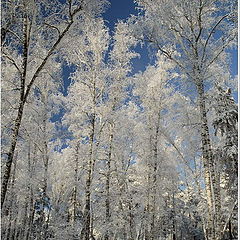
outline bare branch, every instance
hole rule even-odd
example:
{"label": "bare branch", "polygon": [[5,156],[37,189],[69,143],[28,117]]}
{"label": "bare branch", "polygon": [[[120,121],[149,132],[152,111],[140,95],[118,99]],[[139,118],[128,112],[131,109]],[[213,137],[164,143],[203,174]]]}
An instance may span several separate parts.
{"label": "bare branch", "polygon": [[207,46],[210,39],[217,27],[229,14],[224,15],[221,19],[220,17],[220,19],[211,30],[205,42],[203,49],[203,53],[202,57],[201,62],[203,62],[205,55]]}
{"label": "bare branch", "polygon": [[20,74],[21,76],[22,74],[22,72],[17,64],[14,59],[9,56],[5,53],[3,51],[4,56],[3,54],[2,56],[8,59],[8,61],[9,59],[12,64],[13,64]]}
{"label": "bare branch", "polygon": [[[25,103],[28,96],[32,86],[35,81],[35,80],[38,76],[41,71],[46,64],[47,61],[54,52],[57,47],[63,38],[69,30],[73,23],[73,19],[71,19],[71,21],[58,38],[57,40],[49,51],[47,55],[44,59],[40,65],[37,69],[30,82],[27,87],[26,92],[24,96],[24,100],[23,100]],[[72,15],[72,17],[78,13],[78,12],[82,10],[82,6],[81,5],[76,9],[75,9]]]}
{"label": "bare branch", "polygon": [[56,30],[57,30],[59,37],[60,35],[60,31],[56,26],[48,24],[49,23],[44,23],[44,25],[49,26],[47,27],[52,28]]}
{"label": "bare branch", "polygon": [[5,29],[5,33],[10,33],[14,36],[22,43],[23,43],[23,41],[16,33],[9,29]]}

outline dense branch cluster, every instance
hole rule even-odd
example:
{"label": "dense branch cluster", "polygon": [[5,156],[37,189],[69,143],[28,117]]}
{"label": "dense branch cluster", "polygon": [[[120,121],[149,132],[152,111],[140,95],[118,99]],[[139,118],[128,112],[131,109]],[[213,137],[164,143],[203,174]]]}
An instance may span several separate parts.
{"label": "dense branch cluster", "polygon": [[[2,5],[2,27],[1,31],[2,61],[2,186],[1,198],[2,214],[2,239],[25,240],[31,239],[82,240],[178,240],[191,239],[220,240],[237,239],[237,148],[238,144],[237,127],[238,114],[237,106],[233,97],[236,92],[228,64],[230,51],[236,44],[236,1],[214,0],[137,0],[136,5],[141,14],[118,22],[111,32],[102,15],[110,2],[94,0],[55,0],[51,1],[19,0],[3,0]],[[150,48],[152,63],[140,72],[134,73],[133,59],[142,56],[137,51],[139,45],[144,46],[143,51]]]}

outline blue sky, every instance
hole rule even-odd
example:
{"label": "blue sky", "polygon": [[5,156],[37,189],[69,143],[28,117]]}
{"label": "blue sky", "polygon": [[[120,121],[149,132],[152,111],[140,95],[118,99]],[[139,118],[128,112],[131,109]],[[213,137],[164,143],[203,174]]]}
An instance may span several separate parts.
{"label": "blue sky", "polygon": [[[125,20],[132,14],[137,14],[138,12],[135,8],[134,0],[110,0],[110,5],[106,11],[103,15],[103,17],[105,21],[111,32],[114,30],[114,27],[118,20]],[[133,67],[133,74],[139,71],[144,71],[147,65],[151,63],[152,63],[153,59],[151,59],[150,55],[146,46],[145,45],[142,49],[139,45],[135,50],[139,53],[140,53],[141,57],[133,59],[132,65]],[[238,61],[237,50],[230,50],[232,63],[231,64],[231,72],[233,76],[237,74],[238,70]],[[66,66],[64,66],[63,73],[64,83],[64,87],[63,91],[64,95],[67,95],[67,88],[70,84],[70,80],[68,79],[69,75],[73,70],[73,68]]]}
{"label": "blue sky", "polygon": [[[134,0],[110,0],[110,5],[106,12],[103,15],[104,20],[105,18],[106,24],[112,32],[114,29],[115,23],[117,23],[119,19],[120,20],[126,20],[131,15],[135,15],[139,12],[134,8],[136,8],[136,4],[134,4]],[[146,47],[141,48],[140,46],[137,46],[136,51],[142,55],[140,56],[142,57],[133,59],[133,73],[144,70],[151,60],[148,55],[148,51]]]}
{"label": "blue sky", "polygon": [[112,30],[114,29],[114,26],[118,19],[122,19],[122,20],[127,18],[132,14],[137,14],[137,12],[135,9],[135,5],[133,1],[134,0],[110,0],[110,6],[107,10],[103,15],[104,19],[107,21],[106,23],[108,27]]}
{"label": "blue sky", "polygon": [[[136,5],[134,4],[134,0],[110,0],[110,5],[106,12],[103,15],[104,18],[106,22],[106,24],[110,29],[112,31],[114,30],[115,22],[116,24],[118,20],[124,20],[126,19],[132,14],[136,15],[138,12],[136,9]],[[133,74],[139,71],[144,71],[147,65],[152,63],[154,59],[151,59],[150,55],[146,46],[145,45],[142,49],[139,45],[135,50],[139,53],[140,53],[141,57],[133,59],[132,65],[133,67]],[[234,49],[229,51],[231,55],[231,63],[230,68],[231,66],[231,72],[232,76],[233,76],[237,75],[238,71],[238,53],[237,49]],[[234,97],[237,102],[238,100],[237,93],[233,93]]]}
{"label": "blue sky", "polygon": [[[114,30],[114,27],[118,20],[125,20],[132,14],[137,14],[137,10],[135,9],[136,5],[135,5],[133,0],[110,0],[110,5],[106,11],[103,15],[105,21],[111,32]],[[154,61],[148,56],[150,55],[146,46],[142,48],[139,46],[135,49],[142,57],[134,59],[132,63],[133,67],[133,74],[139,71],[144,71],[147,65]],[[64,87],[63,87],[62,91],[65,96],[67,95],[67,89],[70,83],[70,78],[69,80],[70,73],[74,71],[74,67],[64,65],[63,70],[63,83]],[[237,50],[230,50],[232,62],[231,65],[231,71],[232,75],[236,75],[238,70],[237,55]],[[57,115],[52,117],[52,121],[58,121],[63,115],[63,110]],[[235,92],[234,97],[237,102],[237,95]]]}
{"label": "blue sky", "polygon": [[[106,21],[106,25],[110,28],[111,32],[114,28],[115,23],[120,19],[124,20],[128,18],[131,14],[137,14],[138,12],[135,8],[134,0],[110,0],[110,5],[106,12],[105,12],[103,16]],[[133,73],[137,72],[140,70],[144,70],[146,66],[149,63],[150,59],[148,55],[148,52],[146,47],[145,47],[141,49],[139,45],[136,50],[137,51],[141,54],[141,58],[139,59],[134,59],[133,63],[133,67],[134,69]],[[231,67],[231,71],[232,75],[236,75],[238,71],[238,63],[237,50],[235,49],[230,51],[232,57],[231,58],[232,62]]]}

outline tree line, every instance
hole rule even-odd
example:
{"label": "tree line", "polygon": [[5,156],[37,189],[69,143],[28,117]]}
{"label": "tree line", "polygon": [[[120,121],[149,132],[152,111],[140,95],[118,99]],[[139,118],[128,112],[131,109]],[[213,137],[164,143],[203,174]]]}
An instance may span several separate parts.
{"label": "tree line", "polygon": [[[233,95],[236,91],[237,80],[229,68],[231,52],[236,47],[237,1],[211,0],[192,1],[188,0],[137,0],[136,6],[140,14],[117,22],[113,31],[107,27],[103,14],[109,6],[109,1],[90,0],[46,1],[6,0],[1,2],[2,10],[1,44],[2,50],[2,187],[1,191],[2,223],[2,239],[49,239],[150,240],[163,239],[170,240],[199,239],[214,240],[237,239],[237,177],[238,141],[237,128],[238,110]],[[153,61],[143,70],[134,74],[133,59],[142,56],[137,51],[137,45],[148,49]],[[66,88],[66,67],[70,72],[68,79],[72,83]]]}

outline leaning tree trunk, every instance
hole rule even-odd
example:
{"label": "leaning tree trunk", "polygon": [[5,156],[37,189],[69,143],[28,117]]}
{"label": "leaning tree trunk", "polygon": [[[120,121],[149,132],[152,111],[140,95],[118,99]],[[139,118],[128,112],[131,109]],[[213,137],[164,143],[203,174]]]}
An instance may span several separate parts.
{"label": "leaning tree trunk", "polygon": [[15,216],[15,219],[17,214],[13,212],[14,209],[18,209],[15,207],[17,206],[16,199],[14,196],[15,186],[15,180],[16,180],[15,176],[17,164],[17,156],[16,154],[14,167],[12,172],[10,189],[11,191],[10,199],[10,203],[8,207],[8,212],[9,218],[8,227],[6,229],[6,239],[11,239],[11,237],[14,227],[15,229],[14,222],[14,218]]}
{"label": "leaning tree trunk", "polygon": [[10,177],[12,164],[13,162],[13,158],[17,142],[17,140],[22,119],[25,101],[26,101],[25,96],[25,86],[27,70],[28,55],[29,37],[28,20],[26,14],[25,14],[23,22],[23,37],[24,41],[23,46],[23,55],[22,72],[20,77],[21,81],[20,90],[20,100],[18,110],[17,117],[14,123],[14,127],[13,130],[11,143],[10,150],[9,150],[6,164],[5,169],[3,176],[2,186],[1,199],[1,207],[3,207],[3,204],[6,196],[7,188]]}
{"label": "leaning tree trunk", "polygon": [[209,216],[208,220],[207,235],[208,240],[215,240],[220,239],[221,227],[220,219],[221,211],[221,202],[219,188],[219,184],[214,167],[212,150],[211,147],[207,117],[205,101],[204,93],[204,89],[203,82],[199,80],[197,87],[199,98],[200,117],[201,123],[201,131],[202,151],[204,170],[204,174],[206,189]]}
{"label": "leaning tree trunk", "polygon": [[47,62],[54,52],[63,38],[67,33],[74,22],[73,18],[78,12],[82,10],[82,6],[81,5],[72,12],[70,11],[70,21],[66,27],[62,32],[45,57],[42,62],[36,70],[34,74],[27,85],[26,84],[27,68],[29,43],[30,39],[31,27],[29,27],[29,20],[26,16],[24,17],[23,42],[24,42],[23,49],[23,62],[21,78],[20,95],[20,101],[17,116],[15,120],[13,130],[11,143],[4,172],[3,177],[1,195],[1,207],[3,207],[7,191],[8,184],[10,176],[13,159],[18,137],[24,110],[25,104],[32,88],[32,87],[36,80],[39,74],[45,66]]}

